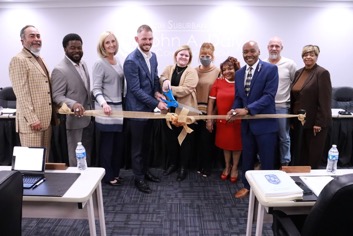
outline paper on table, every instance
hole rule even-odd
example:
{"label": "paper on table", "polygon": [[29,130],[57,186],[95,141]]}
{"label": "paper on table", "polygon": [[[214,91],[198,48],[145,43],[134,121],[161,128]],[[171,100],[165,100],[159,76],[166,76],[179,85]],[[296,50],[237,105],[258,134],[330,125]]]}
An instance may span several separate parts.
{"label": "paper on table", "polygon": [[318,197],[323,188],[334,178],[330,176],[300,176],[301,180],[312,190],[317,197]]}
{"label": "paper on table", "polygon": [[331,109],[332,115],[332,117],[338,117],[339,116],[339,112],[341,111],[345,111],[343,109],[337,108],[333,108]]}
{"label": "paper on table", "polygon": [[12,114],[16,112],[16,109],[8,108],[4,108],[0,111],[4,114]]}

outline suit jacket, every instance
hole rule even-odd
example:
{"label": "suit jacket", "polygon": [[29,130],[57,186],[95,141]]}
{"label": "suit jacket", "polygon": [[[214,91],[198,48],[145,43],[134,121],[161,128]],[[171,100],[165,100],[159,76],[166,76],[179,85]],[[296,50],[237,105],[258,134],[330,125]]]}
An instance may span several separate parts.
{"label": "suit jacket", "polygon": [[[53,101],[60,106],[64,103],[66,103],[68,107],[72,108],[73,105],[77,102],[81,104],[87,111],[91,109],[90,81],[88,69],[85,63],[81,61],[86,74],[88,88],[86,88],[84,83],[79,73],[75,67],[69,59],[66,56],[54,69],[51,76],[52,78],[52,83]],[[66,124],[66,129],[81,129],[86,127],[89,125],[91,118],[87,116],[81,117],[80,118],[73,115],[67,115]]]}
{"label": "suit jacket", "polygon": [[10,79],[12,83],[13,89],[16,96],[16,131],[23,133],[32,133],[30,125],[40,120],[43,129],[46,130],[50,125],[52,114],[52,105],[50,83],[50,79],[47,74],[42,68],[33,55],[24,48],[22,51],[12,58],[9,68]]}
{"label": "suit jacket", "polygon": [[[236,91],[235,96],[235,100],[232,108],[248,108],[250,115],[263,114],[276,114],[275,105],[275,97],[278,86],[278,71],[277,66],[259,60],[257,67],[253,72],[249,95],[247,97],[244,87],[244,80],[246,73],[246,66],[243,67],[236,72],[235,77],[235,87]],[[278,123],[276,119],[260,119],[248,120],[244,119],[242,122],[242,128],[245,129],[249,128],[253,134],[258,135],[275,132],[278,130]]]}
{"label": "suit jacket", "polygon": [[[199,80],[197,72],[194,68],[188,66],[182,74],[180,81],[178,86],[172,86],[172,90],[173,94],[177,101],[181,103],[196,108],[194,109],[198,109],[198,104],[196,96],[196,87],[198,83]],[[176,65],[170,65],[165,68],[165,69],[161,76],[160,81],[162,84],[164,79],[166,79],[171,80],[173,73],[175,69]]]}
{"label": "suit jacket", "polygon": [[151,73],[149,70],[142,54],[137,48],[131,53],[129,54],[125,61],[123,66],[124,74],[126,79],[127,87],[127,91],[125,103],[126,109],[128,111],[140,111],[151,112],[157,107],[159,102],[154,96],[155,92],[160,91],[160,87],[157,68],[158,65],[156,56],[153,52],[150,61]]}
{"label": "suit jacket", "polygon": [[[292,113],[296,114],[298,112],[293,110],[293,105],[295,102],[299,102],[301,106],[301,109],[305,109],[306,113],[304,128],[311,128],[315,125],[322,127],[328,127],[331,123],[331,103],[332,87],[330,77],[330,73],[324,68],[318,65],[316,65],[310,70],[310,74],[299,93],[300,94],[295,95],[291,91],[291,103]],[[304,68],[300,68],[295,74],[295,78],[293,82],[292,86],[297,83],[300,77],[304,70]]]}

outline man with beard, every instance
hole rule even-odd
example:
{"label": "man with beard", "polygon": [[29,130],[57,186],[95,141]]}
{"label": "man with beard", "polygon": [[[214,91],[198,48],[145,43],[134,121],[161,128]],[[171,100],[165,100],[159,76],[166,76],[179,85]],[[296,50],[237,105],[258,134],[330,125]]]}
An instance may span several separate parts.
{"label": "man with beard", "polygon": [[23,47],[22,51],[12,58],[9,68],[10,78],[16,98],[16,130],[19,134],[21,145],[29,147],[45,147],[47,161],[49,157],[51,134],[52,130],[51,126],[54,122],[52,103],[52,95],[50,85],[50,78],[48,69],[40,56],[40,52],[42,43],[41,36],[38,30],[32,25],[27,25],[20,30],[20,36]]}
{"label": "man with beard", "polygon": [[52,73],[52,84],[53,98],[54,102],[60,106],[64,103],[73,111],[75,115],[67,115],[66,120],[66,131],[69,162],[69,166],[77,166],[77,163],[75,155],[75,150],[78,142],[82,142],[86,149],[87,157],[87,163],[90,163],[90,152],[92,145],[92,140],[91,140],[93,129],[91,125],[91,118],[87,116],[83,116],[84,111],[91,109],[90,83],[90,79],[87,66],[85,62],[81,61],[83,55],[82,40],[79,35],[72,33],[65,36],[62,43],[65,53],[65,57],[54,69]]}
{"label": "man with beard", "polygon": [[[123,68],[127,83],[127,91],[125,105],[127,111],[135,111],[152,112],[157,107],[161,110],[167,110],[167,105],[160,98],[164,96],[160,92],[160,87],[157,69],[158,64],[157,61],[156,54],[150,51],[153,43],[153,36],[152,29],[147,25],[143,25],[138,28],[135,40],[139,46],[133,52],[129,54],[124,63]],[[151,120],[143,119],[127,119],[127,130],[130,138],[127,142],[131,143],[130,144],[132,167],[135,178],[135,185],[138,190],[145,193],[151,193],[151,189],[145,180],[156,182],[160,182],[160,179],[152,174],[148,169],[148,159],[150,142],[152,131],[151,129],[152,125]]]}
{"label": "man with beard", "polygon": [[[282,40],[278,37],[274,37],[270,39],[267,48],[269,53],[269,57],[266,61],[278,66],[279,82],[278,87],[275,99],[276,107],[276,114],[288,114],[290,106],[290,95],[291,85],[295,75],[296,69],[296,65],[294,61],[285,57],[281,56],[281,52],[283,48]],[[290,145],[290,135],[289,133],[290,129],[289,120],[284,118],[282,119],[277,119],[279,127],[278,135],[279,139],[279,146],[280,162],[281,166],[287,166],[291,162]]]}

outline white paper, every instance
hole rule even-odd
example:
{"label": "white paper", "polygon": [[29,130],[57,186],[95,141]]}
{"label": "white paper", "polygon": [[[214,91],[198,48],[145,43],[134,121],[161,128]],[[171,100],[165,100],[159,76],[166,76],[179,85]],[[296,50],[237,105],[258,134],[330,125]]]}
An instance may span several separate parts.
{"label": "white paper", "polygon": [[312,190],[317,197],[318,197],[322,190],[333,178],[334,177],[328,176],[300,176],[301,180]]}

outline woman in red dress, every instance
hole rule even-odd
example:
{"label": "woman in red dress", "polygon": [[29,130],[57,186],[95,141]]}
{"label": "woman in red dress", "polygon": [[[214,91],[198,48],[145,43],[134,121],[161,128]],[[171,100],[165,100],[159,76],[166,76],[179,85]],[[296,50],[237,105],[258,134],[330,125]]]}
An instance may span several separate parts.
{"label": "woman in red dress", "polygon": [[[215,120],[207,120],[206,127],[209,132],[213,132],[213,125],[216,124],[216,134],[215,143],[217,147],[223,149],[225,161],[225,168],[221,175],[221,179],[226,180],[229,176],[231,182],[236,182],[238,177],[238,164],[242,148],[241,135],[241,120],[236,120],[233,122],[228,122],[224,119],[219,119]],[[222,76],[215,81],[211,89],[209,96],[209,100],[207,110],[209,114],[215,114],[216,110],[218,115],[226,115],[231,108],[234,101],[235,91],[235,72],[240,68],[240,64],[236,58],[232,57],[228,57],[220,66]]]}

